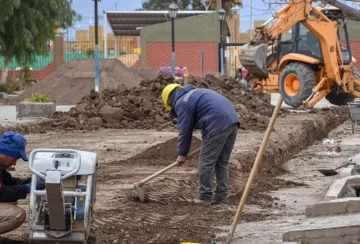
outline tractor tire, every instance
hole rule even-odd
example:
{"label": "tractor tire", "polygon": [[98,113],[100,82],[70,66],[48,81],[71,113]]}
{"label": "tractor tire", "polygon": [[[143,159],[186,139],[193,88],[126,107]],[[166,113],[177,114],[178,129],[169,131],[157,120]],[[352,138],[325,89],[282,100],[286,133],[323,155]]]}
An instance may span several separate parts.
{"label": "tractor tire", "polygon": [[[347,103],[352,102],[355,100],[355,97],[353,96],[349,93],[336,93],[338,92],[334,90],[325,97],[331,104],[339,106],[347,105]],[[358,80],[360,80],[360,76],[356,67],[352,67],[352,73],[354,77]],[[358,87],[354,87],[356,91],[360,91],[360,88]]]}
{"label": "tractor tire", "polygon": [[280,93],[284,99],[284,102],[288,105],[297,108],[301,106],[303,101],[307,99],[312,94],[312,90],[316,83],[316,78],[314,70],[306,64],[298,62],[294,62],[287,65],[282,71],[279,78],[279,89]]}

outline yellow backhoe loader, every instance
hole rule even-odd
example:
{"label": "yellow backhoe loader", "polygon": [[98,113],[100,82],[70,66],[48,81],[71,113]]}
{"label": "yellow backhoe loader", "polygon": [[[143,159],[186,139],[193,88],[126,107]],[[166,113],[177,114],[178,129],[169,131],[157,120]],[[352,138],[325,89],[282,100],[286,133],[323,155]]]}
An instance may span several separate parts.
{"label": "yellow backhoe loader", "polygon": [[[313,6],[311,0],[291,0],[285,6],[276,13],[274,17],[256,29],[254,38],[247,44],[241,47],[239,58],[241,64],[253,75],[250,84],[259,93],[280,93],[283,97],[286,104],[296,108],[311,108],[324,97],[331,103],[337,105],[345,105],[360,96],[360,76],[354,64],[356,60],[352,57],[349,36],[345,18],[341,10],[333,7],[323,8]],[[273,19],[272,25],[268,26]]]}

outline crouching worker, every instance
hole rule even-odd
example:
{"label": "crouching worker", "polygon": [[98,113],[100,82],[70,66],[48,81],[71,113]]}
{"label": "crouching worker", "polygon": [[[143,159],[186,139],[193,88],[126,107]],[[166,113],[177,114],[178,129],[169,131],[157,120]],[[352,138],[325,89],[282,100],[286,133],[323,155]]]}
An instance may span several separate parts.
{"label": "crouching worker", "polygon": [[[25,161],[29,161],[28,160],[25,150],[26,144],[26,140],[23,135],[15,132],[5,132],[0,138],[0,234],[2,234],[13,230],[19,227],[26,220],[26,214],[24,210],[16,205],[16,201],[20,199],[25,199],[30,192],[31,178],[24,179],[20,179],[12,176],[7,170],[9,168],[16,165],[17,160],[21,158]],[[36,188],[40,190],[45,188],[44,181],[38,181]]]}
{"label": "crouching worker", "polygon": [[[211,204],[228,203],[228,174],[229,160],[237,135],[240,124],[238,116],[233,106],[229,100],[220,94],[210,89],[197,89],[191,85],[182,86],[178,84],[170,84],[165,87],[162,93],[162,99],[166,108],[173,117],[177,118],[177,126],[179,131],[178,142],[178,155],[177,162],[181,166],[185,161],[189,151],[194,129],[201,129],[202,137],[202,147],[199,162],[199,185],[198,196],[193,202],[200,204]],[[216,187],[214,197],[212,190],[212,178],[214,169],[216,177]]]}

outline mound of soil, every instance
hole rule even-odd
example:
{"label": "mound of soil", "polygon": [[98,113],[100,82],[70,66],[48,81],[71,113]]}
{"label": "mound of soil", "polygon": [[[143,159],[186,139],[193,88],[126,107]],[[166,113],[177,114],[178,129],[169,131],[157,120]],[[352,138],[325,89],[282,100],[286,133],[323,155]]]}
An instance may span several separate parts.
{"label": "mound of soil", "polygon": [[[53,126],[61,128],[94,129],[102,127],[107,128],[149,129],[170,128],[174,128],[176,121],[170,117],[169,113],[164,108],[161,98],[161,92],[166,85],[175,82],[183,84],[183,81],[175,80],[170,75],[159,75],[155,80],[145,80],[140,83],[139,87],[128,88],[122,84],[118,89],[106,89],[100,93],[93,90],[78,103],[76,107],[67,112],[56,113],[53,118],[60,121]],[[225,96],[231,100],[239,115],[242,129],[261,131],[267,127],[268,122],[274,108],[270,103],[270,95],[256,94],[243,87],[233,79],[223,78],[217,78],[211,75],[207,75],[204,79],[197,79],[191,76],[188,82],[196,87],[212,89]]]}
{"label": "mound of soil", "polygon": [[134,71],[145,80],[152,80],[157,78],[158,74],[154,69],[150,68],[133,68]]}
{"label": "mound of soil", "polygon": [[[61,68],[51,75],[37,84],[26,90],[18,97],[17,101],[23,101],[28,98],[30,98],[32,93],[36,92],[47,96],[59,105],[74,105],[76,104],[95,87],[95,73],[94,68],[95,66],[93,58],[88,60],[74,60],[61,66]],[[120,84],[130,88],[131,87],[138,86],[144,78],[135,71],[127,67],[120,61],[116,59],[100,59],[100,91],[107,89],[116,89]]]}
{"label": "mound of soil", "polygon": [[[132,165],[161,165],[166,166],[176,161],[177,152],[177,148],[178,138],[174,138],[172,139],[154,146],[149,148],[142,152],[128,159],[121,163],[123,165],[127,164]],[[193,136],[189,153],[201,147],[202,141],[196,137]],[[199,153],[196,153],[192,158],[188,158],[185,165],[192,166],[197,165],[197,160]]]}

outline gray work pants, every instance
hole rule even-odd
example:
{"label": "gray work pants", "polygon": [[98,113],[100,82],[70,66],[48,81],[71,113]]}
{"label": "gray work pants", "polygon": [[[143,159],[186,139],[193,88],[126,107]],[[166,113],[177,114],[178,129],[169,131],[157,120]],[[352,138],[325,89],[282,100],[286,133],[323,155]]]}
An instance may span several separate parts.
{"label": "gray work pants", "polygon": [[233,124],[223,131],[215,135],[208,137],[203,138],[202,147],[200,155],[199,164],[199,193],[198,197],[200,200],[209,201],[212,199],[212,180],[213,172],[215,169],[216,181],[216,187],[214,199],[218,201],[226,201],[228,196],[228,175],[229,159],[235,143],[238,130],[238,124]]}
{"label": "gray work pants", "polygon": [[19,207],[12,203],[0,203],[0,234],[3,234],[11,231],[19,227],[21,227],[19,226],[25,222],[26,216],[25,210]]}

